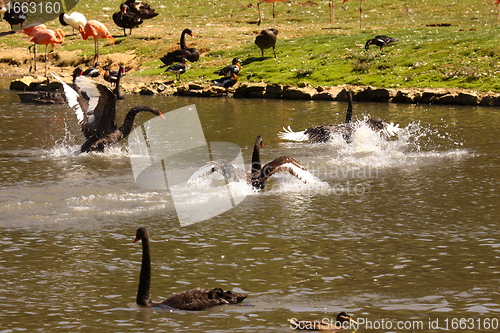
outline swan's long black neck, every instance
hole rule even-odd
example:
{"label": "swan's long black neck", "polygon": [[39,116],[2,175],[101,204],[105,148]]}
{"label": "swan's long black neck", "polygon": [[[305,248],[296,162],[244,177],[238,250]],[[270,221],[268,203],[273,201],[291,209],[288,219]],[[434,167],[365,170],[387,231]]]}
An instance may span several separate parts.
{"label": "swan's long black neck", "polygon": [[181,35],[180,42],[180,48],[182,49],[186,49],[187,47],[186,48],[185,37],[186,33],[184,30]]}
{"label": "swan's long black neck", "polygon": [[158,109],[144,105],[138,105],[130,110],[127,114],[126,116],[123,125],[118,129],[121,131],[124,138],[128,136],[131,132],[136,115],[141,112],[150,112],[156,115],[155,111]]}
{"label": "swan's long black neck", "polygon": [[260,153],[261,139],[258,138],[256,142],[255,141],[254,149],[252,155],[252,159],[251,172],[252,174],[261,170],[262,168],[261,162],[260,159]]}
{"label": "swan's long black neck", "polygon": [[350,90],[348,93],[348,107],[346,113],[345,123],[351,123],[352,121],[353,103],[352,94]]}
{"label": "swan's long black neck", "polygon": [[145,238],[142,241],[142,248],[143,252],[139,283],[136,302],[139,305],[148,306],[152,303],[149,297],[151,274],[151,264],[149,243],[149,239]]}
{"label": "swan's long black neck", "polygon": [[115,87],[114,92],[116,99],[122,100],[123,98],[124,100],[123,92],[122,94],[120,83],[121,83],[122,73],[122,68],[121,66],[117,75],[117,79],[115,83]]}

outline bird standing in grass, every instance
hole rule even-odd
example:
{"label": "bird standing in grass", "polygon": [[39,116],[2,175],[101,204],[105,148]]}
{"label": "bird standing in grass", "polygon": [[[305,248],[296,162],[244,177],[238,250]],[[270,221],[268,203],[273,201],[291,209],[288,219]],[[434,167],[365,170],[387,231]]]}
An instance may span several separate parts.
{"label": "bird standing in grass", "polygon": [[370,45],[374,44],[380,47],[380,50],[382,50],[384,46],[389,45],[387,44],[393,43],[398,41],[398,39],[382,35],[381,35],[374,37],[374,38],[367,41],[365,45],[365,49],[368,50]]}
{"label": "bird standing in grass", "polygon": [[126,31],[127,27],[129,30],[129,35],[133,34],[132,33],[132,29],[137,27],[144,22],[136,13],[132,13],[129,9],[129,6],[123,3],[120,6],[120,11],[113,13],[112,18],[115,24],[119,27],[123,28],[124,36],[127,36]]}
{"label": "bird standing in grass", "polygon": [[278,31],[277,29],[264,29],[266,30],[262,30],[260,34],[255,38],[255,44],[260,48],[262,53],[262,57],[264,57],[264,50],[267,49],[272,48],[274,53],[274,58],[276,58],[276,51],[275,47],[277,39]]}
{"label": "bird standing in grass", "polygon": [[98,61],[99,56],[99,52],[98,39],[109,39],[112,45],[114,43],[114,39],[109,32],[105,25],[98,21],[94,20],[89,20],[86,24],[84,28],[78,27],[79,31],[81,34],[83,39],[86,40],[90,37],[94,38],[95,53],[94,58],[94,63]]}
{"label": "bird standing in grass", "polygon": [[[44,30],[40,30],[34,34],[30,41],[35,44],[33,46],[37,44],[46,46],[45,51],[45,74],[47,77],[47,65],[48,61],[47,56],[48,45],[51,45],[53,51],[55,45],[62,43],[64,40],[64,34],[60,28],[55,31],[50,29],[46,29]],[[34,69],[36,72],[36,47],[34,50]],[[31,67],[30,70],[31,72]]]}
{"label": "bird standing in grass", "polygon": [[175,74],[178,81],[180,81],[180,76],[187,71],[188,67],[187,59],[183,58],[181,62],[177,64],[171,66],[166,69],[166,72],[169,72]]}
{"label": "bird standing in grass", "polygon": [[[4,14],[3,18],[9,23],[11,27],[11,31],[15,31],[14,30],[13,26],[16,25],[20,24],[21,29],[22,29],[22,25],[27,18],[27,14],[20,10],[20,7],[13,7],[4,13]],[[11,5],[13,6],[16,2],[12,2]],[[17,10],[15,9],[18,8]]]}

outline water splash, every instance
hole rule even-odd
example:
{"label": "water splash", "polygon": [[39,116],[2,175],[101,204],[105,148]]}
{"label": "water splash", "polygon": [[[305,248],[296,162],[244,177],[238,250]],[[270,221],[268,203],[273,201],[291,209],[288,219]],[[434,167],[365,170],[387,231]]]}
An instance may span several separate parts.
{"label": "water splash", "polygon": [[330,166],[353,170],[369,167],[374,168],[387,168],[423,165],[436,162],[445,158],[464,158],[470,153],[463,147],[463,143],[448,132],[446,126],[440,127],[428,125],[423,125],[419,122],[413,122],[398,131],[397,135],[388,139],[370,129],[366,123],[368,116],[354,123],[355,131],[351,144],[344,143],[340,135],[328,144],[331,148],[325,151]]}

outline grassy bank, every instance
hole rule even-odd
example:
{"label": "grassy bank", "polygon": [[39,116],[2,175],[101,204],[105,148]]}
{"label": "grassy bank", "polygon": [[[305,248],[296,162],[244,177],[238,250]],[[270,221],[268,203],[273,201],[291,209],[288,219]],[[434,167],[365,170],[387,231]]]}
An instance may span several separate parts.
{"label": "grassy bank", "polygon": [[[245,62],[239,81],[276,83],[294,85],[306,82],[314,86],[348,84],[384,87],[452,87],[485,91],[499,91],[500,85],[496,77],[499,71],[500,46],[496,39],[500,34],[498,10],[490,1],[464,0],[443,2],[438,0],[368,0],[363,2],[363,28],[359,26],[359,1],[351,0],[342,5],[340,0],[335,1],[335,22],[330,24],[328,2],[292,1],[276,4],[276,27],[279,31],[278,59],[272,59],[272,52],[267,52],[265,60],[260,57],[260,51],[253,42],[260,29],[272,27],[271,4],[262,4],[263,24],[257,27],[257,0],[211,1],[189,0],[160,1],[151,0],[147,2],[161,14],[154,19],[147,21],[130,36],[120,38],[121,30],[112,23],[111,14],[119,9],[120,0],[84,0],[73,9],[85,14],[88,19],[96,19],[106,24],[116,39],[115,46],[102,41],[101,53],[108,56],[107,61],[129,62],[134,71],[130,75],[150,76],[165,75],[159,57],[176,48],[182,28],[190,27],[196,36],[187,40],[188,46],[195,46],[202,51],[202,57],[183,77],[183,81],[202,81],[215,78],[211,72],[237,56]],[[90,61],[93,54],[93,41],[84,41],[78,36],[68,36],[63,45],[57,47],[52,59],[54,64],[72,66],[75,62]],[[27,75],[27,66],[23,64],[27,56],[28,38],[21,34],[0,36],[0,61],[4,64],[2,72],[9,71],[8,67],[17,64]],[[375,45],[366,52],[363,47],[366,40],[378,34],[383,34],[398,38],[400,43],[380,51]],[[6,31],[10,28],[6,22],[0,22],[0,31]],[[61,27],[56,19],[48,24],[52,28]],[[62,59],[69,53],[76,59]],[[21,60],[15,58],[21,54],[26,56]],[[65,27],[64,31],[69,34],[72,29]],[[121,58],[120,54],[127,54],[129,58]]]}

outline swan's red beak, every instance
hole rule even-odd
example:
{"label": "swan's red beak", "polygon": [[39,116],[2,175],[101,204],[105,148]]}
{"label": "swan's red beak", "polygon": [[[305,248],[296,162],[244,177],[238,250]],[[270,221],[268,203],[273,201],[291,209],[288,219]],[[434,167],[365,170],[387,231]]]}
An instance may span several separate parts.
{"label": "swan's red beak", "polygon": [[133,241],[133,243],[135,243],[139,241],[140,239],[136,237]]}
{"label": "swan's red beak", "polygon": [[166,119],[165,118],[161,112],[160,111],[159,117],[161,117],[162,119]]}

